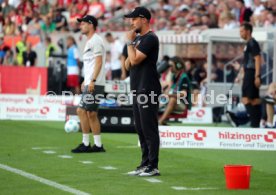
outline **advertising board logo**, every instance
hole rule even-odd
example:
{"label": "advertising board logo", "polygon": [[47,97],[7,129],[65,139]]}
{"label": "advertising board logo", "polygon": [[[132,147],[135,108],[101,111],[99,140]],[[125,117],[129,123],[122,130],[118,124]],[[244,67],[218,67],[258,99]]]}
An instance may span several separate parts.
{"label": "advertising board logo", "polygon": [[207,134],[205,130],[197,130],[197,133],[194,133],[194,139],[198,141],[203,141],[204,138],[207,137]]}
{"label": "advertising board logo", "polygon": [[117,91],[118,89],[118,85],[116,84],[115,83],[112,87],[113,90]]}
{"label": "advertising board logo", "polygon": [[131,123],[131,118],[129,117],[122,117],[121,122],[123,125],[130,125]]}
{"label": "advertising board logo", "polygon": [[34,99],[33,97],[29,97],[26,99],[26,103],[29,104],[33,103]]}
{"label": "advertising board logo", "polygon": [[45,115],[50,111],[49,107],[44,107],[40,109],[40,113],[43,115]]}
{"label": "advertising board logo", "polygon": [[273,141],[276,140],[276,132],[270,131],[269,130],[265,136],[264,134],[264,140],[269,143],[275,142]]}
{"label": "advertising board logo", "polygon": [[111,124],[116,125],[117,125],[119,121],[118,122],[118,117],[111,117]]}
{"label": "advertising board logo", "polygon": [[205,115],[205,111],[202,109],[201,109],[197,111],[196,114],[197,117],[201,118]]}
{"label": "advertising board logo", "polygon": [[107,117],[103,117],[101,120],[102,125],[103,124],[106,124],[108,119]]}

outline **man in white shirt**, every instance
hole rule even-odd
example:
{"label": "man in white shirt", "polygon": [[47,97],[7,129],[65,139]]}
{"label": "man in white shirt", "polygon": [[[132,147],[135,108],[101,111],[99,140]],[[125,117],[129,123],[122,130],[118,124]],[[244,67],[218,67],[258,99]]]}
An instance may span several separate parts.
{"label": "man in white shirt", "polygon": [[[99,120],[97,115],[100,99],[104,97],[105,73],[104,66],[106,58],[106,50],[104,46],[104,43],[100,36],[96,32],[96,30],[98,23],[96,18],[90,15],[87,15],[82,18],[77,19],[81,24],[80,26],[82,34],[87,35],[87,40],[83,54],[84,76],[84,80],[82,84],[82,90],[83,94],[78,108],[77,113],[80,119],[83,134],[83,138],[82,142],[79,146],[72,150],[73,153],[75,153],[106,152],[101,142],[101,129]],[[92,129],[94,140],[94,144],[91,148],[89,136]]]}
{"label": "man in white shirt", "polygon": [[119,40],[114,38],[111,33],[107,33],[105,36],[105,37],[107,41],[110,45],[110,49],[111,59],[110,64],[111,62],[112,80],[119,80],[121,77],[121,72],[122,74],[121,67],[121,58],[123,49],[123,45]]}

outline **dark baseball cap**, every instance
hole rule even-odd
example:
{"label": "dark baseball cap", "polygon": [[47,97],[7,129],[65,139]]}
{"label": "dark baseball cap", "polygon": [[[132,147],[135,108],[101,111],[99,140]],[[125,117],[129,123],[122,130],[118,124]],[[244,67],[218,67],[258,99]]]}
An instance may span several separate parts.
{"label": "dark baseball cap", "polygon": [[143,7],[136,7],[131,13],[124,15],[124,17],[129,18],[134,18],[138,17],[145,18],[148,20],[152,19],[151,18],[151,14],[149,10],[147,8]]}
{"label": "dark baseball cap", "polygon": [[91,15],[87,15],[82,18],[78,18],[77,21],[80,22],[86,22],[94,25],[94,27],[97,27],[98,23],[97,19],[93,16]]}

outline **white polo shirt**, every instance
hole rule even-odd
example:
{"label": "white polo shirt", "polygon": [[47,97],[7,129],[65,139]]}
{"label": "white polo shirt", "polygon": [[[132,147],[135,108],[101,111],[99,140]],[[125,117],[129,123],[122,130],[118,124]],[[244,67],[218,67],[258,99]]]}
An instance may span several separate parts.
{"label": "white polo shirt", "polygon": [[104,43],[102,39],[99,35],[95,33],[87,42],[83,53],[83,58],[84,78],[84,85],[89,85],[90,81],[91,82],[95,67],[95,58],[98,56],[102,56],[102,64],[100,72],[96,79],[95,85],[99,85],[104,86],[105,84],[105,68],[106,54],[106,50],[104,46]]}

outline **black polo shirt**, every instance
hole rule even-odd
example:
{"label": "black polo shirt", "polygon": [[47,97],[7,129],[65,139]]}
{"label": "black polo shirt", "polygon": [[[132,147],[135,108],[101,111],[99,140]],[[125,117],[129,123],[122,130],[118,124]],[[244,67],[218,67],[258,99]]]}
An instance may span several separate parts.
{"label": "black polo shirt", "polygon": [[156,64],[158,59],[159,47],[159,42],[158,38],[154,33],[150,31],[150,32],[142,36],[137,36],[134,42],[136,46],[135,46],[137,50],[138,50],[147,56],[141,63],[137,65],[133,65],[130,70],[130,78],[131,90],[135,90],[137,94],[138,93],[148,93],[148,94],[152,91],[153,91],[157,94],[161,94],[161,86],[159,80],[159,76],[158,76]]}
{"label": "black polo shirt", "polygon": [[244,49],[244,68],[247,69],[255,69],[255,60],[254,58],[258,55],[260,55],[261,49],[260,51],[260,47],[257,41],[253,38],[251,38],[247,43]]}
{"label": "black polo shirt", "polygon": [[29,54],[26,50],[24,53],[23,51],[23,62],[25,66],[33,66],[35,65],[35,61],[37,57],[37,56],[36,52],[32,51],[29,52]]}

